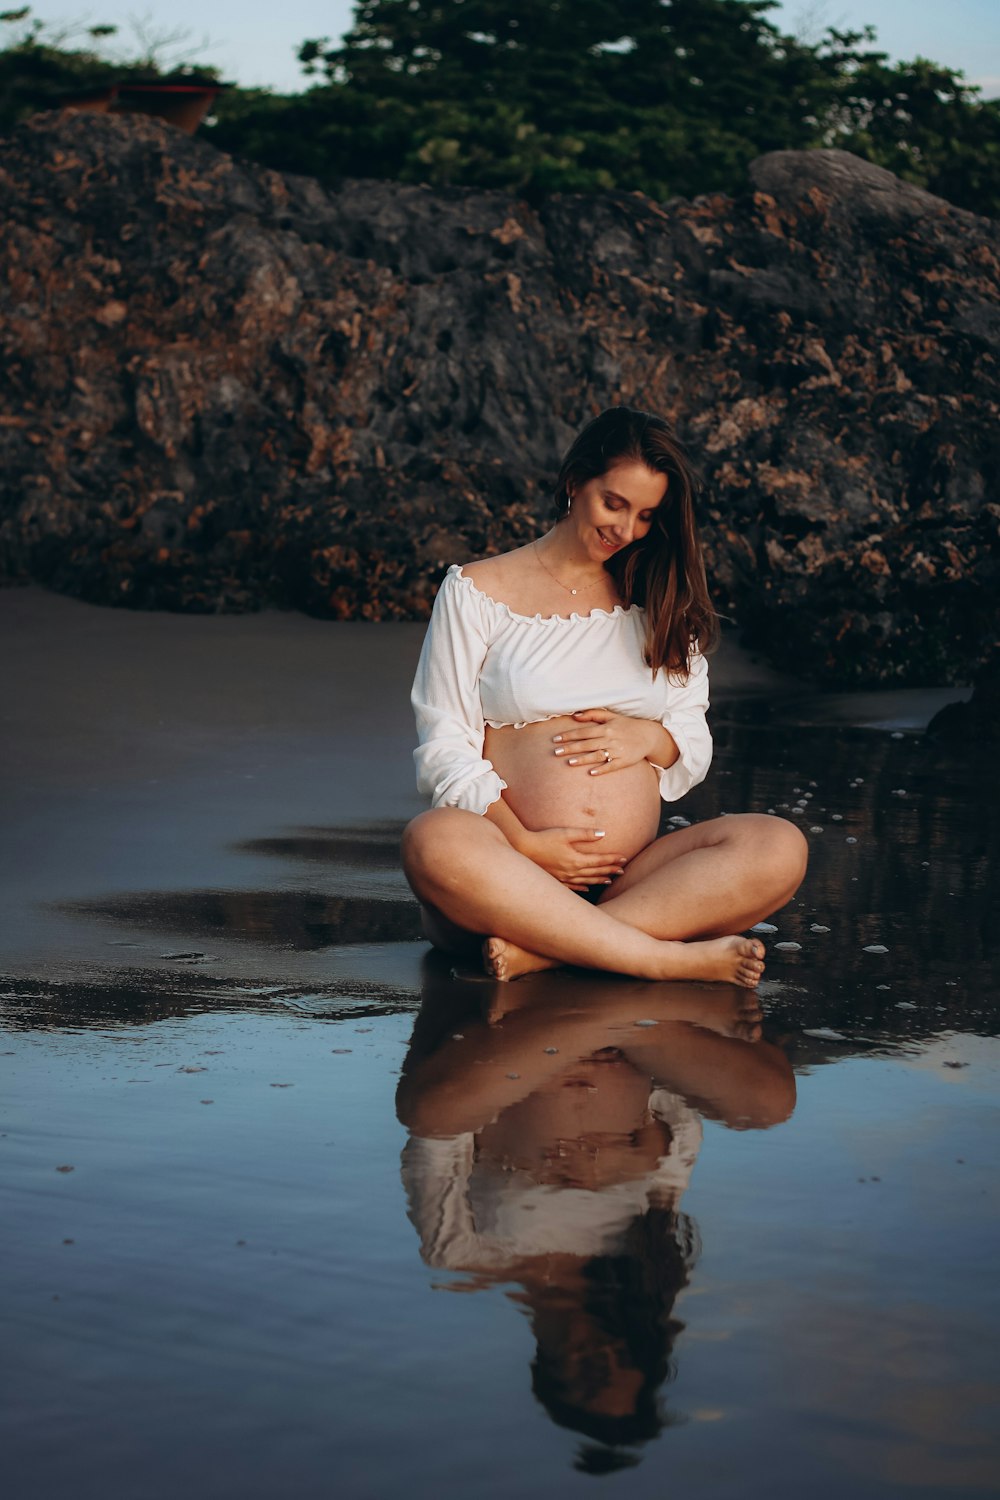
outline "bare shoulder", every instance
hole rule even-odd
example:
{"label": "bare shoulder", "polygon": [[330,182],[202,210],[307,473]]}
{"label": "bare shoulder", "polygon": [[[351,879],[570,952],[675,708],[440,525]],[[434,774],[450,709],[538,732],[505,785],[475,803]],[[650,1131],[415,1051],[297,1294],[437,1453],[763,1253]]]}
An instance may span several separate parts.
{"label": "bare shoulder", "polygon": [[483,592],[498,600],[503,600],[520,593],[525,577],[530,575],[531,562],[529,545],[509,552],[467,563],[462,564],[462,574]]}

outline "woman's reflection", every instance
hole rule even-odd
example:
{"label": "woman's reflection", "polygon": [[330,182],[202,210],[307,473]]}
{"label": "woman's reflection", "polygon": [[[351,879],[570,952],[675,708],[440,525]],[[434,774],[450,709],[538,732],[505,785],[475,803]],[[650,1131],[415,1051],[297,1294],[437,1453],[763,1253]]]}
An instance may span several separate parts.
{"label": "woman's reflection", "polygon": [[702,1115],[737,1129],[766,1128],[788,1118],[796,1102],[792,1069],[780,1049],[761,1038],[761,1013],[754,993],[736,987],[626,980],[597,974],[552,973],[518,984],[517,1007],[492,1026],[481,1018],[494,1002],[481,982],[461,981],[431,954],[426,961],[424,993],[397,1096],[399,1117],[411,1134],[403,1153],[403,1178],[423,1257],[432,1266],[471,1275],[474,1288],[516,1281],[511,1297],[528,1311],[538,1347],[532,1370],[534,1391],[553,1419],[601,1444],[582,1455],[581,1466],[597,1471],[638,1461],[618,1449],[654,1438],[670,1419],[660,1408],[659,1389],[673,1374],[671,1349],[682,1325],[672,1313],[676,1297],[688,1282],[699,1252],[696,1226],[679,1208],[702,1142]]}

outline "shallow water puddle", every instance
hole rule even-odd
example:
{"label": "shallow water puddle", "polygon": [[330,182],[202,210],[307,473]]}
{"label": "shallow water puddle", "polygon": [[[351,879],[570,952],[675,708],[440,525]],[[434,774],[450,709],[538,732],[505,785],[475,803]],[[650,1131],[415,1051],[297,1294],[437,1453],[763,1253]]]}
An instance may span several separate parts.
{"label": "shallow water puddle", "polygon": [[742,998],[721,987],[659,986],[567,975],[527,983],[498,1026],[482,1022],[482,992],[428,963],[411,1012],[319,1019],[293,1009],[209,1011],[132,1024],[7,1033],[1,1149],[7,1393],[4,1442],[24,1494],[96,1493],[110,1485],[135,1495],[275,1495],[294,1472],[297,1495],[543,1494],[607,1473],[631,1493],[739,1494],[820,1492],[888,1496],[910,1482],[948,1496],[979,1493],[999,1455],[987,1411],[998,1395],[982,1328],[995,1309],[996,1196],[992,1171],[998,1064],[996,1040],[945,1034],[860,1055],[814,1037],[797,1074]]}

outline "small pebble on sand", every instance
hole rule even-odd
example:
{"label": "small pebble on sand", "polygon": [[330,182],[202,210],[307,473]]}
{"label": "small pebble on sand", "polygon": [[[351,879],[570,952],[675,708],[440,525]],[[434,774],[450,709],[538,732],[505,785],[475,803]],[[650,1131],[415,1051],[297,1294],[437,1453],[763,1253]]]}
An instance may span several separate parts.
{"label": "small pebble on sand", "polygon": [[827,926],[817,923],[811,924],[811,925],[809,930],[814,933],[823,934],[828,933],[831,929]]}
{"label": "small pebble on sand", "polygon": [[896,1003],[894,1008],[906,1010],[915,1010],[918,1008],[916,1004],[912,1002],[901,1001]]}
{"label": "small pebble on sand", "polygon": [[818,825],[812,825],[810,828],[810,832],[814,834],[822,834],[824,830],[822,826]]}
{"label": "small pebble on sand", "polygon": [[787,952],[801,951],[801,944],[791,941],[785,941],[774,945],[776,951]]}
{"label": "small pebble on sand", "polygon": [[904,734],[900,731],[896,731],[891,733],[890,737],[895,740],[901,740],[904,738]]}
{"label": "small pebble on sand", "polygon": [[869,945],[865,945],[863,951],[867,953],[878,954],[885,954],[889,951],[886,946],[879,944],[871,944]]}
{"label": "small pebble on sand", "polygon": [[821,1027],[819,1028],[803,1028],[803,1034],[815,1038],[829,1040],[844,1041],[848,1039],[845,1035],[827,1027]]}
{"label": "small pebble on sand", "polygon": [[843,816],[835,813],[831,815],[831,821],[838,822],[843,821]]}
{"label": "small pebble on sand", "polygon": [[880,984],[876,986],[876,990],[881,991],[889,991],[892,987],[888,984]]}
{"label": "small pebble on sand", "polygon": [[853,845],[857,843],[857,837],[849,836],[845,839],[845,843]]}
{"label": "small pebble on sand", "polygon": [[777,933],[778,929],[775,925],[765,922],[759,922],[750,929],[754,932],[765,934],[773,934]]}

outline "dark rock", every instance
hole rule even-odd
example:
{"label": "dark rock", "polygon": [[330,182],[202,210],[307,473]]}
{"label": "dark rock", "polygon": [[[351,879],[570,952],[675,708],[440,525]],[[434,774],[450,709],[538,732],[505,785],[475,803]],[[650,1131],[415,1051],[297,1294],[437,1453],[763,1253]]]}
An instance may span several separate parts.
{"label": "dark rock", "polygon": [[1000,744],[1000,654],[996,654],[977,675],[972,696],[968,701],[947,704],[931,719],[926,732],[930,738],[952,748],[971,753],[993,749]]}
{"label": "dark rock", "polygon": [[996,640],[1000,552],[998,388],[1000,247],[997,228],[841,151],[778,152],[755,161],[747,195],[654,203],[637,194],[551,198],[535,211],[507,194],[354,181],[332,190],[231,157],[150,117],[44,113],[0,143],[2,351],[0,566],[7,581],[32,579],[98,602],[205,612],[284,605],[338,618],[422,618],[446,563],[508,546],[536,534],[559,455],[581,422],[619,400],[658,409],[675,422],[705,471],[704,530],[716,598],[780,664],[831,682],[966,681]]}

